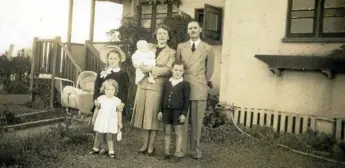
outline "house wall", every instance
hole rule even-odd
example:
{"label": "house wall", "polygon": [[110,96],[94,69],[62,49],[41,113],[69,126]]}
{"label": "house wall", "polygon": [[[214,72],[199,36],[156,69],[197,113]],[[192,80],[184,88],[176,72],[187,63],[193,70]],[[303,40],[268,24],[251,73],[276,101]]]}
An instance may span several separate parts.
{"label": "house wall", "polygon": [[239,106],[253,108],[263,108],[295,113],[312,114],[321,116],[336,117],[345,117],[345,103],[343,96],[345,93],[345,75],[338,75],[334,80],[329,80],[319,72],[311,72],[283,71],[282,76],[276,76],[269,71],[267,65],[254,57],[255,54],[272,54],[291,55],[295,54],[308,55],[321,55],[339,47],[340,44],[331,44],[283,43],[282,38],[284,37],[286,20],[287,0],[228,0],[224,2],[226,8],[224,22],[223,46],[222,57],[221,74],[220,97],[221,101]]}

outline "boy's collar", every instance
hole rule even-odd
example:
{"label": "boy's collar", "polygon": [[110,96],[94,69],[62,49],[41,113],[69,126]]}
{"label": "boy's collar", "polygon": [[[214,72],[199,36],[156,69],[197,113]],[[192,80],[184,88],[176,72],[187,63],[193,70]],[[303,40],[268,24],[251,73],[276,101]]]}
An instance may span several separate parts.
{"label": "boy's collar", "polygon": [[176,79],[172,77],[168,80],[171,81],[175,81],[182,82],[183,81],[183,77],[179,78],[180,79]]}

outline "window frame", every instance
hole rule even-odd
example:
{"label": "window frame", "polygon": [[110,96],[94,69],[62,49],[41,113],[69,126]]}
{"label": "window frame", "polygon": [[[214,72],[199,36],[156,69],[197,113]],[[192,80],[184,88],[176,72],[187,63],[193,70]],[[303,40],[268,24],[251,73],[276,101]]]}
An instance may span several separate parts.
{"label": "window frame", "polygon": [[[194,16],[195,20],[199,21],[200,19],[200,14],[203,14],[203,20],[201,26],[202,28],[201,39],[207,42],[211,45],[222,45],[223,35],[223,20],[224,18],[223,13],[223,9],[222,7],[218,7],[207,4],[206,5],[205,3],[204,8],[195,8],[194,11]],[[205,24],[207,20],[207,9],[215,10],[221,14],[218,14],[219,18],[218,22],[217,23],[220,28],[219,35],[219,40],[214,39],[207,36],[206,31],[207,30],[206,28],[207,24]],[[210,13],[212,13],[211,11]]]}
{"label": "window frame", "polygon": [[[162,4],[158,4],[161,2],[156,2],[152,3],[148,2],[141,2],[139,6],[138,4],[137,10],[139,14],[138,24],[141,26],[142,16],[142,6],[144,5],[148,5],[152,7],[151,20],[151,27],[146,29],[148,33],[153,33],[155,31],[156,27],[157,18],[157,14],[161,14],[162,13],[157,13],[157,6]],[[171,16],[177,12],[173,12],[174,5],[180,6],[178,5],[179,4],[174,2],[168,1],[167,1],[163,3],[166,4],[167,4],[167,13],[166,11],[167,17],[173,17]]]}
{"label": "window frame", "polygon": [[[311,33],[291,33],[292,23],[293,1],[295,0],[288,0],[287,10],[286,25],[285,32],[285,36],[282,41],[285,42],[292,42],[321,43],[327,42],[328,43],[338,43],[345,42],[345,32],[329,33],[324,33],[323,30],[323,26],[324,16],[323,16],[325,8],[324,7],[325,0],[314,0],[314,7],[313,28],[313,32]],[[338,8],[342,8],[344,7],[340,7]]]}

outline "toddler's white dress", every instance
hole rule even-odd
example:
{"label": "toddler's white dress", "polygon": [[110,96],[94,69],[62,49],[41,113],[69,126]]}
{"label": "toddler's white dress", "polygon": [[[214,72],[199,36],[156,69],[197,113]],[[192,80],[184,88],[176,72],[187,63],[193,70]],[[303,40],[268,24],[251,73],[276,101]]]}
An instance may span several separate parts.
{"label": "toddler's white dress", "polygon": [[100,108],[97,115],[94,127],[94,131],[96,131],[102,133],[109,133],[116,134],[118,131],[118,125],[117,108],[121,103],[120,99],[114,96],[114,97],[109,98],[104,95],[101,96],[97,98],[97,99],[100,104]]}

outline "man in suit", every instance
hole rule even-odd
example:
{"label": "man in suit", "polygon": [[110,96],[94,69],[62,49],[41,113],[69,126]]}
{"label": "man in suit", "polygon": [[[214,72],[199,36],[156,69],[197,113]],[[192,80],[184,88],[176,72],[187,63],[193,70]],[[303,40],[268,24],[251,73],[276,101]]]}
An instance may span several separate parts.
{"label": "man in suit", "polygon": [[[202,31],[200,24],[196,21],[190,21],[188,24],[188,28],[187,32],[191,40],[181,43],[177,47],[176,58],[182,60],[186,67],[185,74],[185,80],[189,82],[191,87],[190,101],[190,106],[189,113],[187,116],[186,121],[190,121],[191,131],[190,140],[190,148],[193,152],[192,157],[199,160],[202,156],[200,145],[201,128],[202,128],[204,114],[206,109],[206,104],[208,93],[207,91],[208,89],[207,83],[212,75],[213,71],[214,63],[214,55],[212,47],[208,44],[200,40],[200,34]],[[187,152],[188,140],[188,122],[185,123],[183,130],[183,146],[182,148],[185,155]]]}

